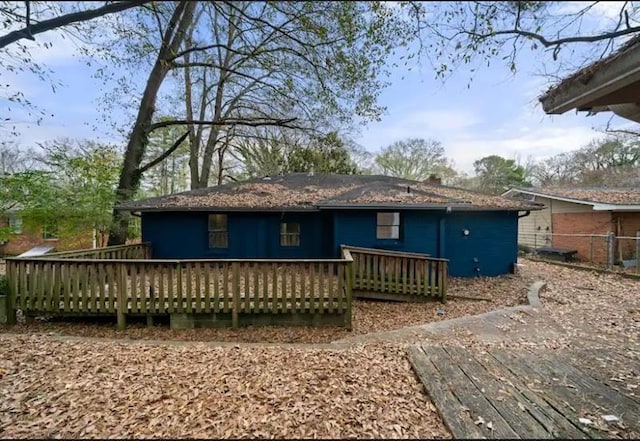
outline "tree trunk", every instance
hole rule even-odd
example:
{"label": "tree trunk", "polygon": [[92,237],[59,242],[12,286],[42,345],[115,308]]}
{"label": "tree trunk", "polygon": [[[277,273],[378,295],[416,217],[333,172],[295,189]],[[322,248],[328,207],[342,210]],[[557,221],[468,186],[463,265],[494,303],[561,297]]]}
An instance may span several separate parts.
{"label": "tree trunk", "polygon": [[[139,188],[141,177],[139,168],[147,146],[149,133],[148,129],[152,122],[158,93],[163,82],[171,67],[166,61],[177,49],[182,43],[186,27],[191,24],[195,3],[183,1],[176,7],[168,27],[163,37],[162,47],[147,82],[140,105],[137,118],[132,130],[125,153],[115,200],[115,205],[131,200]],[[110,231],[108,245],[120,245],[126,242],[130,216],[130,212],[120,211],[114,207],[112,217],[112,225]]]}

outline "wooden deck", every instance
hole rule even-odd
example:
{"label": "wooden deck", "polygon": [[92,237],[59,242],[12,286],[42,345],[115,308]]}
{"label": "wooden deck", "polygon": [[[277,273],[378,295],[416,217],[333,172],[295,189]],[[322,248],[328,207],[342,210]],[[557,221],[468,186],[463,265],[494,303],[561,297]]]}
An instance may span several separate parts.
{"label": "wooden deck", "polygon": [[[589,350],[540,355],[519,350],[497,349],[482,351],[447,345],[420,344],[409,347],[409,358],[414,370],[421,380],[443,419],[455,438],[563,438],[576,439],[599,438],[638,438],[640,434],[640,392],[639,387],[640,362],[615,353],[604,354]],[[607,359],[623,364],[629,375],[627,384],[610,370]],[[604,415],[612,415],[620,419],[616,422],[605,422]],[[591,424],[580,422],[581,417],[590,420]]]}

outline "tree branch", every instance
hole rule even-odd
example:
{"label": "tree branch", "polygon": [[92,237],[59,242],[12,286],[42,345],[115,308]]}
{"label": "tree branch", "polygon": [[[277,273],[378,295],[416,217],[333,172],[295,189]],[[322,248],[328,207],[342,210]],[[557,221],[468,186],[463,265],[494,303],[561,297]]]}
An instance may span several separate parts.
{"label": "tree branch", "polygon": [[533,32],[517,29],[497,31],[487,34],[479,34],[472,32],[465,32],[473,38],[484,39],[499,35],[514,35],[528,37],[536,40],[546,47],[556,47],[566,43],[595,42],[607,39],[611,39],[639,32],[640,30],[640,26],[637,26],[611,32],[605,33],[599,35],[567,37],[554,40],[549,40],[543,36]]}
{"label": "tree branch", "polygon": [[72,13],[67,14],[31,25],[27,13],[27,27],[10,32],[0,38],[0,48],[3,48],[22,39],[34,39],[33,35],[37,34],[68,25],[73,23],[86,21],[109,14],[118,12],[144,4],[147,1],[137,0],[125,1],[108,4],[99,8]]}
{"label": "tree branch", "polygon": [[297,128],[294,126],[289,125],[298,119],[296,118],[279,119],[263,118],[236,118],[217,121],[204,120],[173,120],[161,121],[153,124],[148,128],[148,133],[160,128],[177,125],[200,125],[223,126],[247,126],[251,127],[270,126],[275,126]]}
{"label": "tree branch", "polygon": [[192,132],[190,131],[185,132],[181,137],[177,139],[171,147],[159,156],[147,164],[143,166],[138,169],[138,173],[142,174],[162,161],[172,154],[182,143],[189,135]]}

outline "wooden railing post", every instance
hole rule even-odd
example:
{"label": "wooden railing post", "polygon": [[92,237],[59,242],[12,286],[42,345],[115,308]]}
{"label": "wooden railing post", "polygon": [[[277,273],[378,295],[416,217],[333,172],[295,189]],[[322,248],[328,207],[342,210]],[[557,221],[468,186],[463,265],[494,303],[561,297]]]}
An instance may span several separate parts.
{"label": "wooden railing post", "polygon": [[233,329],[237,329],[239,326],[238,318],[238,314],[240,294],[239,271],[239,266],[238,262],[232,262],[232,326]]}
{"label": "wooden railing post", "polygon": [[119,286],[117,298],[117,328],[123,331],[126,327],[126,315],[128,311],[128,292],[127,281],[128,277],[127,272],[127,266],[122,264],[116,264],[118,273]]}
{"label": "wooden railing post", "polygon": [[8,290],[7,294],[6,311],[6,319],[8,325],[16,325],[16,298],[17,292],[16,288],[17,282],[17,271],[15,271],[14,262],[10,261],[6,261],[7,278]]}
{"label": "wooden railing post", "polygon": [[352,330],[352,294],[354,282],[354,273],[353,260],[348,253],[348,258],[346,263],[345,274],[345,291],[346,303],[345,324],[345,328],[350,331]]}
{"label": "wooden railing post", "polygon": [[448,273],[448,262],[446,261],[442,261],[441,264],[443,269],[442,272],[442,276],[443,276],[440,283],[441,285],[441,291],[442,289],[441,295],[442,303],[446,303],[447,299],[447,295]]}

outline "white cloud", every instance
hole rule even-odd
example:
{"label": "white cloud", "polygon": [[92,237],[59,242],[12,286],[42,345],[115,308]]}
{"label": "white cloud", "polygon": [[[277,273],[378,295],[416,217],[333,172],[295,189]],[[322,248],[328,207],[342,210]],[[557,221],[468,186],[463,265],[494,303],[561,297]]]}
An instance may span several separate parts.
{"label": "white cloud", "polygon": [[558,12],[566,14],[571,14],[576,13],[592,5],[591,9],[588,11],[588,15],[594,18],[600,18],[613,19],[619,17],[620,10],[629,2],[621,1],[613,1],[599,2],[595,3],[590,1],[572,1],[570,2],[561,2],[558,7]]}

